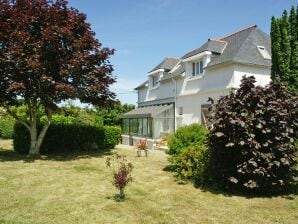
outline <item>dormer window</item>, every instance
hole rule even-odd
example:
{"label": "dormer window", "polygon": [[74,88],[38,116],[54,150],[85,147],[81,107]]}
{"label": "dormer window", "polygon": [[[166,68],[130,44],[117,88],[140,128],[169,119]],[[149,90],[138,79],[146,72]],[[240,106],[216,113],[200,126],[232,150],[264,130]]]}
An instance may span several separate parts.
{"label": "dormer window", "polygon": [[156,87],[158,85],[159,81],[159,80],[158,76],[152,76],[152,87]]}
{"label": "dormer window", "polygon": [[258,49],[260,53],[264,59],[271,60],[271,56],[270,55],[264,46],[257,46]]}
{"label": "dormer window", "polygon": [[192,76],[201,75],[203,72],[203,60],[201,60],[197,62],[193,62],[192,65]]}

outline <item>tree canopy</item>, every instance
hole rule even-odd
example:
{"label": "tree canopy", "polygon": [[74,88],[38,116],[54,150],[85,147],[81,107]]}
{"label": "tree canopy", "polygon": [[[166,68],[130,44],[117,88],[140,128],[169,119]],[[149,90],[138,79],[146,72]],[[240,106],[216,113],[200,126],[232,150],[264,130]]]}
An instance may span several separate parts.
{"label": "tree canopy", "polygon": [[[115,94],[109,90],[109,86],[116,81],[112,74],[113,68],[109,61],[109,57],[114,53],[114,49],[103,48],[101,43],[95,37],[90,25],[86,20],[86,15],[73,8],[69,7],[67,0],[0,0],[0,105],[8,111],[13,117],[26,126],[31,135],[31,143],[30,154],[37,154],[43,138],[51,121],[51,114],[60,102],[69,99],[78,99],[82,102],[97,105],[107,104],[115,98]],[[36,114],[39,107],[43,107],[48,119],[39,135],[36,131]],[[18,105],[20,97],[27,106],[27,119],[21,119],[12,111],[11,106]]]}
{"label": "tree canopy", "polygon": [[271,35],[272,57],[272,65],[271,76],[272,80],[279,80],[285,84],[290,90],[294,91],[298,91],[298,4],[295,9],[293,5],[289,14],[285,9],[281,18],[272,17],[271,24]]}

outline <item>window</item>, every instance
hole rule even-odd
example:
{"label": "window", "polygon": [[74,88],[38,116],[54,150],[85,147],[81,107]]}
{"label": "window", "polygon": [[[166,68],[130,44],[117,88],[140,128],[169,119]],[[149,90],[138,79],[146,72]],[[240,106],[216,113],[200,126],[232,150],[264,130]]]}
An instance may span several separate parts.
{"label": "window", "polygon": [[122,122],[122,133],[128,135],[129,133],[129,119],[123,119]]}
{"label": "window", "polygon": [[152,76],[152,87],[154,87],[158,85],[159,79],[158,81],[158,76]]}
{"label": "window", "polygon": [[203,72],[203,60],[199,61],[195,63],[192,63],[192,74],[193,76],[202,74]]}
{"label": "window", "polygon": [[122,134],[133,135],[131,136],[147,137],[151,138],[152,136],[152,118],[148,118],[146,117],[144,118],[124,118],[122,121]]}
{"label": "window", "polygon": [[142,131],[142,136],[147,137],[148,135],[148,119],[147,118],[143,118],[142,124],[142,128],[143,132]]}
{"label": "window", "polygon": [[260,53],[264,59],[271,60],[271,57],[267,50],[266,50],[264,46],[257,46],[258,49]]}
{"label": "window", "polygon": [[183,115],[183,107],[179,107],[178,109],[178,113],[179,115]]}

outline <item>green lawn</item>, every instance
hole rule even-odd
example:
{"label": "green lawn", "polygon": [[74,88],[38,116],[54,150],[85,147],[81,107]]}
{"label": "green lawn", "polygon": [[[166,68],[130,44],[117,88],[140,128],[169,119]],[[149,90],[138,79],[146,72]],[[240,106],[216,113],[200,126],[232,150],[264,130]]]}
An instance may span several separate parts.
{"label": "green lawn", "polygon": [[148,158],[143,157],[137,158],[135,152],[122,146],[112,151],[127,155],[135,167],[133,174],[134,180],[127,189],[127,199],[123,202],[117,202],[112,199],[115,191],[111,183],[111,172],[105,168],[105,158],[109,153],[94,154],[90,156],[86,155],[59,156],[43,157],[37,160],[33,160],[24,156],[16,155],[11,149],[11,141],[0,141],[0,191],[0,223],[122,223],[228,223],[263,223],[297,223],[298,217],[298,197],[293,195],[281,197],[263,198],[248,198],[237,196],[230,196],[219,193],[205,192],[195,188],[191,184],[181,185],[176,183],[172,173],[163,170],[168,164],[166,155],[160,151],[151,151]]}

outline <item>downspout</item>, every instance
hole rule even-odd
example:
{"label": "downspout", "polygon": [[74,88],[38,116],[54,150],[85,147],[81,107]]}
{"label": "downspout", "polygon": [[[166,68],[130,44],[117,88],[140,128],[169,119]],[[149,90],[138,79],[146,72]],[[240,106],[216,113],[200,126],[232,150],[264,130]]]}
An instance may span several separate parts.
{"label": "downspout", "polygon": [[177,82],[173,77],[172,80],[174,83],[174,89],[175,87],[174,92],[175,93],[174,100],[174,131],[176,131],[177,127],[176,117],[176,113],[177,99]]}

